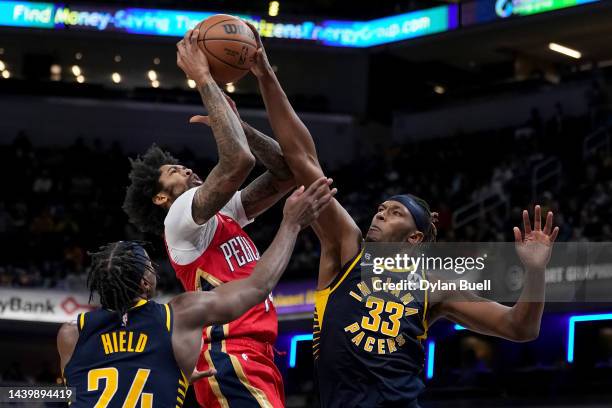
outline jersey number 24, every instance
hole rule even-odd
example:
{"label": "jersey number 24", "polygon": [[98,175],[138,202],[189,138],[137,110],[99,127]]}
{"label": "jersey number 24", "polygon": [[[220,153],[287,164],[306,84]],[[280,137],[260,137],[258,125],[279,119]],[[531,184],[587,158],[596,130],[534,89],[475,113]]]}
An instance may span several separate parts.
{"label": "jersey number 24", "polygon": [[[88,378],[87,387],[89,392],[99,390],[100,384],[100,380],[105,379],[105,386],[94,408],[105,408],[107,407],[117,391],[119,382],[119,373],[117,369],[112,367],[105,368],[93,369],[88,372]],[[153,404],[153,394],[149,393],[143,393],[144,386],[150,373],[150,370],[140,368],[137,372],[133,380],[127,396],[122,406],[124,408],[137,408],[136,405],[139,399],[141,400],[140,408],[152,408]]]}

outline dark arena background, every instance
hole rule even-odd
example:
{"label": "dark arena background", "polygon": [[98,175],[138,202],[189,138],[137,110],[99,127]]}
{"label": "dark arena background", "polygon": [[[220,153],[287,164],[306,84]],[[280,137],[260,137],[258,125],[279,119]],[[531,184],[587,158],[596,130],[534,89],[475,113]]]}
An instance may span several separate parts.
{"label": "dark arena background", "polygon": [[[62,384],[56,340],[59,325],[90,309],[86,281],[90,260],[87,253],[110,241],[138,239],[152,242],[151,254],[160,269],[158,296],[163,300],[182,292],[160,238],[141,234],[128,220],[121,207],[128,182],[129,160],[156,142],[204,177],[216,162],[216,148],[209,127],[187,123],[191,115],[204,113],[199,95],[176,64],[176,43],[192,23],[218,13],[234,14],[257,24],[272,65],[293,106],[314,137],[323,168],[339,190],[337,197],[365,233],[379,201],[404,190],[426,198],[439,215],[438,242],[513,241],[512,227],[520,224],[521,210],[537,204],[555,213],[555,222],[560,228],[559,242],[612,242],[612,2],[603,0],[343,1],[116,0],[50,3],[0,0],[0,249],[0,380],[2,386]],[[538,339],[520,344],[481,335],[445,320],[434,325],[423,343],[426,352],[422,375],[427,389],[420,398],[421,407],[612,407],[612,279],[600,282],[609,288],[609,301],[547,302]],[[275,361],[285,379],[286,407],[316,407],[312,352],[313,301],[319,258],[319,242],[311,229],[300,233],[290,264],[273,295],[280,319]],[[272,136],[255,78],[251,75],[224,86],[246,122]],[[245,229],[262,253],[269,245],[282,217],[282,201]],[[184,407],[198,407],[190,387]]]}

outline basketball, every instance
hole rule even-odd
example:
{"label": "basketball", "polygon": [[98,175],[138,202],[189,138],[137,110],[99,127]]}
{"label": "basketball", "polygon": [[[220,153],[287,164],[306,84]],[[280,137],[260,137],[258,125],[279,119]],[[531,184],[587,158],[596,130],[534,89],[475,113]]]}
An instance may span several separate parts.
{"label": "basketball", "polygon": [[220,84],[235,82],[247,74],[254,61],[254,55],[257,49],[257,44],[255,36],[247,24],[234,16],[223,14],[218,14],[204,20],[195,28],[200,29],[198,43],[207,56],[212,76]]}

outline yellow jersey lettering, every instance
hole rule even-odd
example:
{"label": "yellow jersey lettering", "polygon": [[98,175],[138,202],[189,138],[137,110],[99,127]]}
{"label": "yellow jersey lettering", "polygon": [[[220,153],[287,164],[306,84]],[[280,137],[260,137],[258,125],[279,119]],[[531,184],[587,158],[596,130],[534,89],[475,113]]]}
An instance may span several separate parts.
{"label": "yellow jersey lettering", "polygon": [[[139,353],[144,351],[148,338],[146,334],[142,333],[139,334],[129,331],[121,331],[115,332],[101,334],[100,336],[105,355],[121,352],[135,352]],[[138,335],[138,340],[136,345],[134,348],[134,338]]]}
{"label": "yellow jersey lettering", "polygon": [[142,352],[144,349],[146,345],[147,341],[148,338],[146,334],[142,333],[141,333],[138,340],[135,351],[138,352]]}
{"label": "yellow jersey lettering", "polygon": [[385,354],[385,339],[377,339],[377,348],[378,354]]}
{"label": "yellow jersey lettering", "polygon": [[354,333],[358,331],[360,327],[359,328],[359,324],[355,322],[355,323],[352,324],[344,328],[346,329],[343,329],[347,332]]}
{"label": "yellow jersey lettering", "polygon": [[393,352],[397,351],[395,339],[388,338],[387,341],[387,347],[389,351],[389,353],[393,353]]}
{"label": "yellow jersey lettering", "polygon": [[130,331],[128,335],[127,350],[129,352],[134,352],[134,348],[132,346],[133,336],[133,332]]}
{"label": "yellow jersey lettering", "polygon": [[364,350],[370,352],[374,351],[373,350],[373,346],[375,342],[375,340],[373,337],[369,336],[368,336],[365,342],[364,346]]}
{"label": "yellow jersey lettering", "polygon": [[365,282],[360,282],[357,286],[361,293],[364,297],[369,295],[371,292],[369,288]]}
{"label": "yellow jersey lettering", "polygon": [[111,342],[110,337],[108,333],[101,335],[101,338],[105,354],[110,354],[114,352]]}
{"label": "yellow jersey lettering", "polygon": [[353,337],[351,341],[357,346],[359,346],[365,334],[363,331],[360,331],[357,335]]}
{"label": "yellow jersey lettering", "polygon": [[112,332],[113,346],[114,352],[116,352],[118,351],[118,347],[117,334],[116,332]]}
{"label": "yellow jersey lettering", "polygon": [[120,333],[119,331],[119,351],[122,352],[126,352],[126,350],[125,345],[126,341],[125,337],[126,333],[125,331],[121,331]]}
{"label": "yellow jersey lettering", "polygon": [[404,305],[406,305],[413,301],[414,299],[413,295],[411,293],[407,293],[407,294],[401,297],[401,300]]}
{"label": "yellow jersey lettering", "polygon": [[360,302],[362,301],[362,297],[355,293],[356,292],[350,291],[350,293],[349,294],[358,301]]}

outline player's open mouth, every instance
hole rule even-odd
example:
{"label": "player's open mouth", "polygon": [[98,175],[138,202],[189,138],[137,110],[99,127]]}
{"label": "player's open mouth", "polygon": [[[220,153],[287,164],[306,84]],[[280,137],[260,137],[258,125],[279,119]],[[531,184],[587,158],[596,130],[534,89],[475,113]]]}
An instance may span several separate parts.
{"label": "player's open mouth", "polygon": [[381,232],[381,229],[379,227],[375,226],[371,225],[373,226],[370,226],[369,231],[376,231]]}

